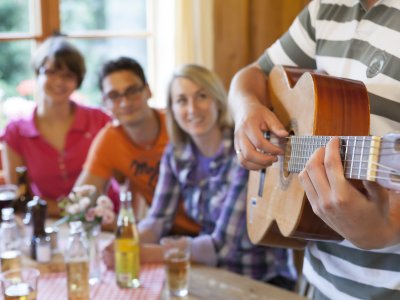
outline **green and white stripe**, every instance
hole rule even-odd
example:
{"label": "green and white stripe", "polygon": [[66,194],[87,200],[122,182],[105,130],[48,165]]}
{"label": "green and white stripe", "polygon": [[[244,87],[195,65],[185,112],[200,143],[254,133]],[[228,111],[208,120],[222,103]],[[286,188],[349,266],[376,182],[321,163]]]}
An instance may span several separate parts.
{"label": "green and white stripe", "polygon": [[[371,116],[371,134],[382,135],[388,132],[400,131],[400,0],[381,0],[367,12],[363,1],[351,0],[313,0],[300,14],[293,23],[288,32],[266,50],[259,60],[261,67],[267,75],[275,64],[290,65],[321,70],[331,75],[363,81],[366,85],[370,96]],[[400,299],[400,245],[379,250],[365,251],[357,248],[345,240],[341,244],[319,242],[310,244],[307,249],[303,272],[312,284],[324,295],[319,299]],[[378,72],[371,67],[373,62],[377,62]]]}

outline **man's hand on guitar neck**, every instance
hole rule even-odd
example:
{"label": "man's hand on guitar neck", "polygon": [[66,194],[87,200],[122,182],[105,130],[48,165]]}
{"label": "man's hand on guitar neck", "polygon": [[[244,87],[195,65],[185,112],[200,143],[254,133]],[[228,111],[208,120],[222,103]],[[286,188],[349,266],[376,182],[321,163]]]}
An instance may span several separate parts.
{"label": "man's hand on guitar neck", "polygon": [[264,138],[263,131],[270,131],[279,137],[284,137],[289,135],[273,112],[268,109],[266,104],[268,96],[267,80],[257,65],[254,64],[240,71],[233,79],[229,94],[229,104],[235,120],[235,135],[234,139],[236,152],[240,163],[244,167],[250,170],[258,170],[269,166],[277,160],[277,155],[282,155],[284,150],[272,144]]}
{"label": "man's hand on guitar neck", "polygon": [[307,163],[305,169],[298,175],[314,212],[329,226],[348,240],[358,247],[366,249],[383,248],[400,242],[400,194],[393,191],[389,191],[372,182],[364,182],[365,193],[359,192],[344,176],[343,168],[338,149],[339,145],[339,139],[332,139],[325,148],[318,149],[311,157]]}

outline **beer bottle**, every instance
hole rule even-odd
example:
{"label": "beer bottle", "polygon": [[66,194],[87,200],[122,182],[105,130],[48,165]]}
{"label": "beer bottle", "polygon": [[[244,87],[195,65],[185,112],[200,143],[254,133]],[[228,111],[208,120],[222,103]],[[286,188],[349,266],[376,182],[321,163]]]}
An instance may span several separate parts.
{"label": "beer bottle", "polygon": [[49,262],[51,259],[51,244],[49,235],[45,232],[45,222],[47,214],[47,204],[45,200],[41,199],[37,196],[32,200],[28,203],[28,210],[31,215],[33,228],[33,232],[31,240],[31,258],[39,262]]}
{"label": "beer bottle", "polygon": [[89,278],[89,264],[88,241],[81,221],[75,221],[70,223],[70,235],[69,235],[65,258],[67,270],[68,300],[89,300],[90,295]]}
{"label": "beer bottle", "polygon": [[1,212],[3,221],[0,226],[0,247],[1,269],[2,272],[13,269],[20,269],[21,267],[20,237],[20,234],[14,216],[14,209],[10,207],[11,208],[3,208]]}
{"label": "beer bottle", "polygon": [[33,198],[30,189],[27,176],[27,168],[24,166],[19,166],[17,167],[16,168],[17,178],[18,194],[18,198],[15,202],[14,204],[15,212],[18,213],[25,214],[27,209],[27,203]]}
{"label": "beer bottle", "polygon": [[139,235],[136,227],[135,220],[131,203],[131,192],[127,191],[120,192],[120,208],[117,220],[117,226],[115,244],[115,262],[116,280],[119,287],[124,288],[136,288],[140,286],[139,275],[140,266],[139,255],[140,255],[139,250],[140,247],[139,242]]}

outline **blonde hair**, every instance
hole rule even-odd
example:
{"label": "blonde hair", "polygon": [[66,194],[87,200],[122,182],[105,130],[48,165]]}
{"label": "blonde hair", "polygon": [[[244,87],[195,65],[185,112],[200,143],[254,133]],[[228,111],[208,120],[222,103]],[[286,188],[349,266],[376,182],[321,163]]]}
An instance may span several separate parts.
{"label": "blonde hair", "polygon": [[182,146],[189,141],[189,135],[180,128],[173,115],[172,108],[172,87],[173,83],[176,78],[185,78],[193,82],[205,90],[208,95],[215,101],[218,109],[218,117],[217,121],[220,129],[223,129],[227,127],[232,127],[233,123],[227,107],[227,94],[219,77],[213,72],[204,67],[193,64],[185,64],[175,70],[168,86],[167,111],[167,128],[170,140],[175,146]]}

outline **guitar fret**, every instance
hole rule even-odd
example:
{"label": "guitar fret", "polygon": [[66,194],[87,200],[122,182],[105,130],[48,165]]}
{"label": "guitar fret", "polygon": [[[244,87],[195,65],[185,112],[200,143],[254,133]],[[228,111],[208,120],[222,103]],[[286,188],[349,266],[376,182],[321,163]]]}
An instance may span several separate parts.
{"label": "guitar fret", "polygon": [[351,150],[353,151],[351,155],[352,155],[352,157],[350,165],[351,165],[350,170],[350,178],[354,178],[352,176],[353,172],[354,160],[354,148]]}
{"label": "guitar fret", "polygon": [[346,170],[347,164],[348,158],[347,160],[348,154],[348,138],[346,138],[345,141],[346,145],[345,149],[345,153],[344,166],[344,170]]}
{"label": "guitar fret", "polygon": [[361,175],[362,163],[364,156],[364,152],[365,140],[365,136],[362,141],[361,153],[360,166],[358,176],[359,179],[361,179]]}
{"label": "guitar fret", "polygon": [[[369,158],[371,137],[359,136],[341,136],[340,138],[342,142],[340,149],[341,157],[345,176],[349,178],[360,179],[367,179],[368,166],[367,168]],[[298,173],[303,170],[308,160],[317,148],[325,147],[332,137],[333,136],[292,136],[290,139],[290,145],[291,149],[290,154],[290,158],[287,164],[288,171],[294,173]]]}

